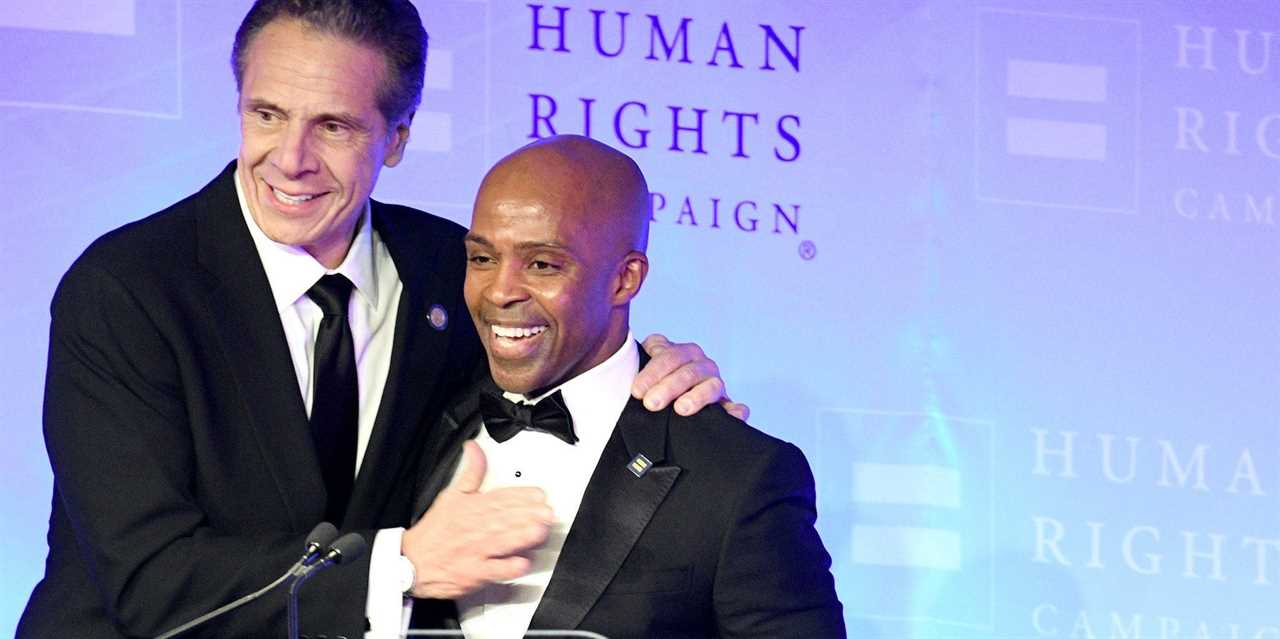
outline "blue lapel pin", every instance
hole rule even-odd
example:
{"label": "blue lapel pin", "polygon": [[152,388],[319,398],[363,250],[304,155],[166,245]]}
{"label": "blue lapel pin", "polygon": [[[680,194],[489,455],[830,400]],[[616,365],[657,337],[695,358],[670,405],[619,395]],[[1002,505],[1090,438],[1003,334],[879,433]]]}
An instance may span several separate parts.
{"label": "blue lapel pin", "polygon": [[443,331],[447,328],[448,322],[448,313],[441,304],[433,304],[430,308],[428,314],[428,318],[431,325],[436,331]]}

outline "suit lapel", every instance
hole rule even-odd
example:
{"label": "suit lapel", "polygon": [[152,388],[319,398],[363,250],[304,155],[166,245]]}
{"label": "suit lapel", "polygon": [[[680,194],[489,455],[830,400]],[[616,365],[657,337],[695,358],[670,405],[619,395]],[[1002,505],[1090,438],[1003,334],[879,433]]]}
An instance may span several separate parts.
{"label": "suit lapel", "polygon": [[[457,308],[458,291],[446,286],[435,274],[433,268],[440,239],[427,236],[420,225],[406,224],[401,216],[408,215],[374,201],[372,215],[373,225],[391,255],[403,286],[397,317],[389,371],[374,425],[355,485],[346,520],[349,524],[372,525],[391,493],[385,487],[396,481],[406,454],[412,452],[411,442],[421,423],[422,415],[442,369],[454,323],[471,321],[463,308]],[[447,313],[448,323],[441,329],[431,324],[430,313],[433,305],[438,305]]]}
{"label": "suit lapel", "polygon": [[[614,577],[652,517],[671,489],[681,471],[677,466],[666,464],[669,411],[654,413],[645,409],[639,400],[632,398],[628,402],[592,476],[545,593],[531,621],[531,629],[572,629],[578,626]],[[641,453],[654,464],[638,478],[628,467]]]}
{"label": "suit lapel", "polygon": [[[211,277],[208,308],[231,369],[261,453],[271,473],[294,529],[302,530],[323,516],[325,491],[293,365],[266,274],[241,214],[233,180],[235,166],[234,162],[196,197],[205,209],[197,218],[198,259]],[[219,425],[227,429],[235,425]]]}

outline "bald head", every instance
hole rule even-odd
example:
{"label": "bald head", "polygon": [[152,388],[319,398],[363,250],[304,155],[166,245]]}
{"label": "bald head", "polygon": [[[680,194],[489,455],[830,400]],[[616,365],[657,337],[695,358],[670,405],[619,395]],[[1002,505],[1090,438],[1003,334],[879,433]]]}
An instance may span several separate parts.
{"label": "bald head", "polygon": [[499,161],[483,179],[477,199],[477,208],[483,200],[520,195],[536,196],[561,206],[561,214],[575,216],[581,223],[597,229],[603,239],[613,240],[608,248],[615,252],[633,250],[644,251],[647,245],[649,221],[651,217],[651,201],[646,181],[637,164],[628,156],[604,144],[587,137],[572,135],[560,135],[536,141],[521,148]]}
{"label": "bald head", "polygon": [[466,238],[468,263],[464,291],[467,305],[488,355],[493,379],[504,390],[528,394],[553,387],[601,363],[621,347],[628,333],[629,303],[639,291],[648,270],[646,247],[650,212],[649,193],[642,173],[632,159],[599,142],[579,136],[557,136],[525,146],[500,161],[484,178],[475,203],[470,231]]}

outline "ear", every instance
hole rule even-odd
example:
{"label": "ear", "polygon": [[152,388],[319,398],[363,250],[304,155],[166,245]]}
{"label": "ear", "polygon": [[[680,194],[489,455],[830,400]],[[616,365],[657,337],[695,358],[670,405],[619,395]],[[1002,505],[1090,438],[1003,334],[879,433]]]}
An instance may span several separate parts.
{"label": "ear", "polygon": [[410,126],[412,119],[413,114],[397,123],[394,129],[390,134],[390,145],[384,159],[384,165],[387,167],[393,167],[399,164],[403,157],[404,151],[410,136]]}
{"label": "ear", "polygon": [[618,268],[612,293],[612,302],[615,307],[627,304],[638,294],[648,273],[649,267],[647,256],[641,251],[631,251],[623,259]]}

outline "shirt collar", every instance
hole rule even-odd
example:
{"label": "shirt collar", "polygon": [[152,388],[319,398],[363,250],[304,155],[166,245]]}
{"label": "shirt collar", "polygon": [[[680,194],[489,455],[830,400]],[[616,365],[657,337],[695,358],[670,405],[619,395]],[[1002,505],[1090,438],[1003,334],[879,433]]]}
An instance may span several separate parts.
{"label": "shirt collar", "polygon": [[235,185],[240,209],[266,273],[278,312],[295,304],[326,273],[340,273],[350,280],[358,294],[370,308],[376,308],[378,299],[376,262],[374,258],[374,232],[371,226],[370,204],[366,202],[351,246],[342,263],[335,269],[327,269],[302,248],[277,242],[267,237],[252,217],[237,170],[235,177]]}
{"label": "shirt collar", "polygon": [[559,390],[562,394],[571,414],[577,418],[587,406],[594,406],[602,398],[624,396],[629,398],[631,384],[638,372],[639,366],[639,352],[632,334],[628,332],[622,346],[603,362],[538,396],[531,399],[521,394],[504,392],[504,397],[513,402],[528,402],[535,403]]}

